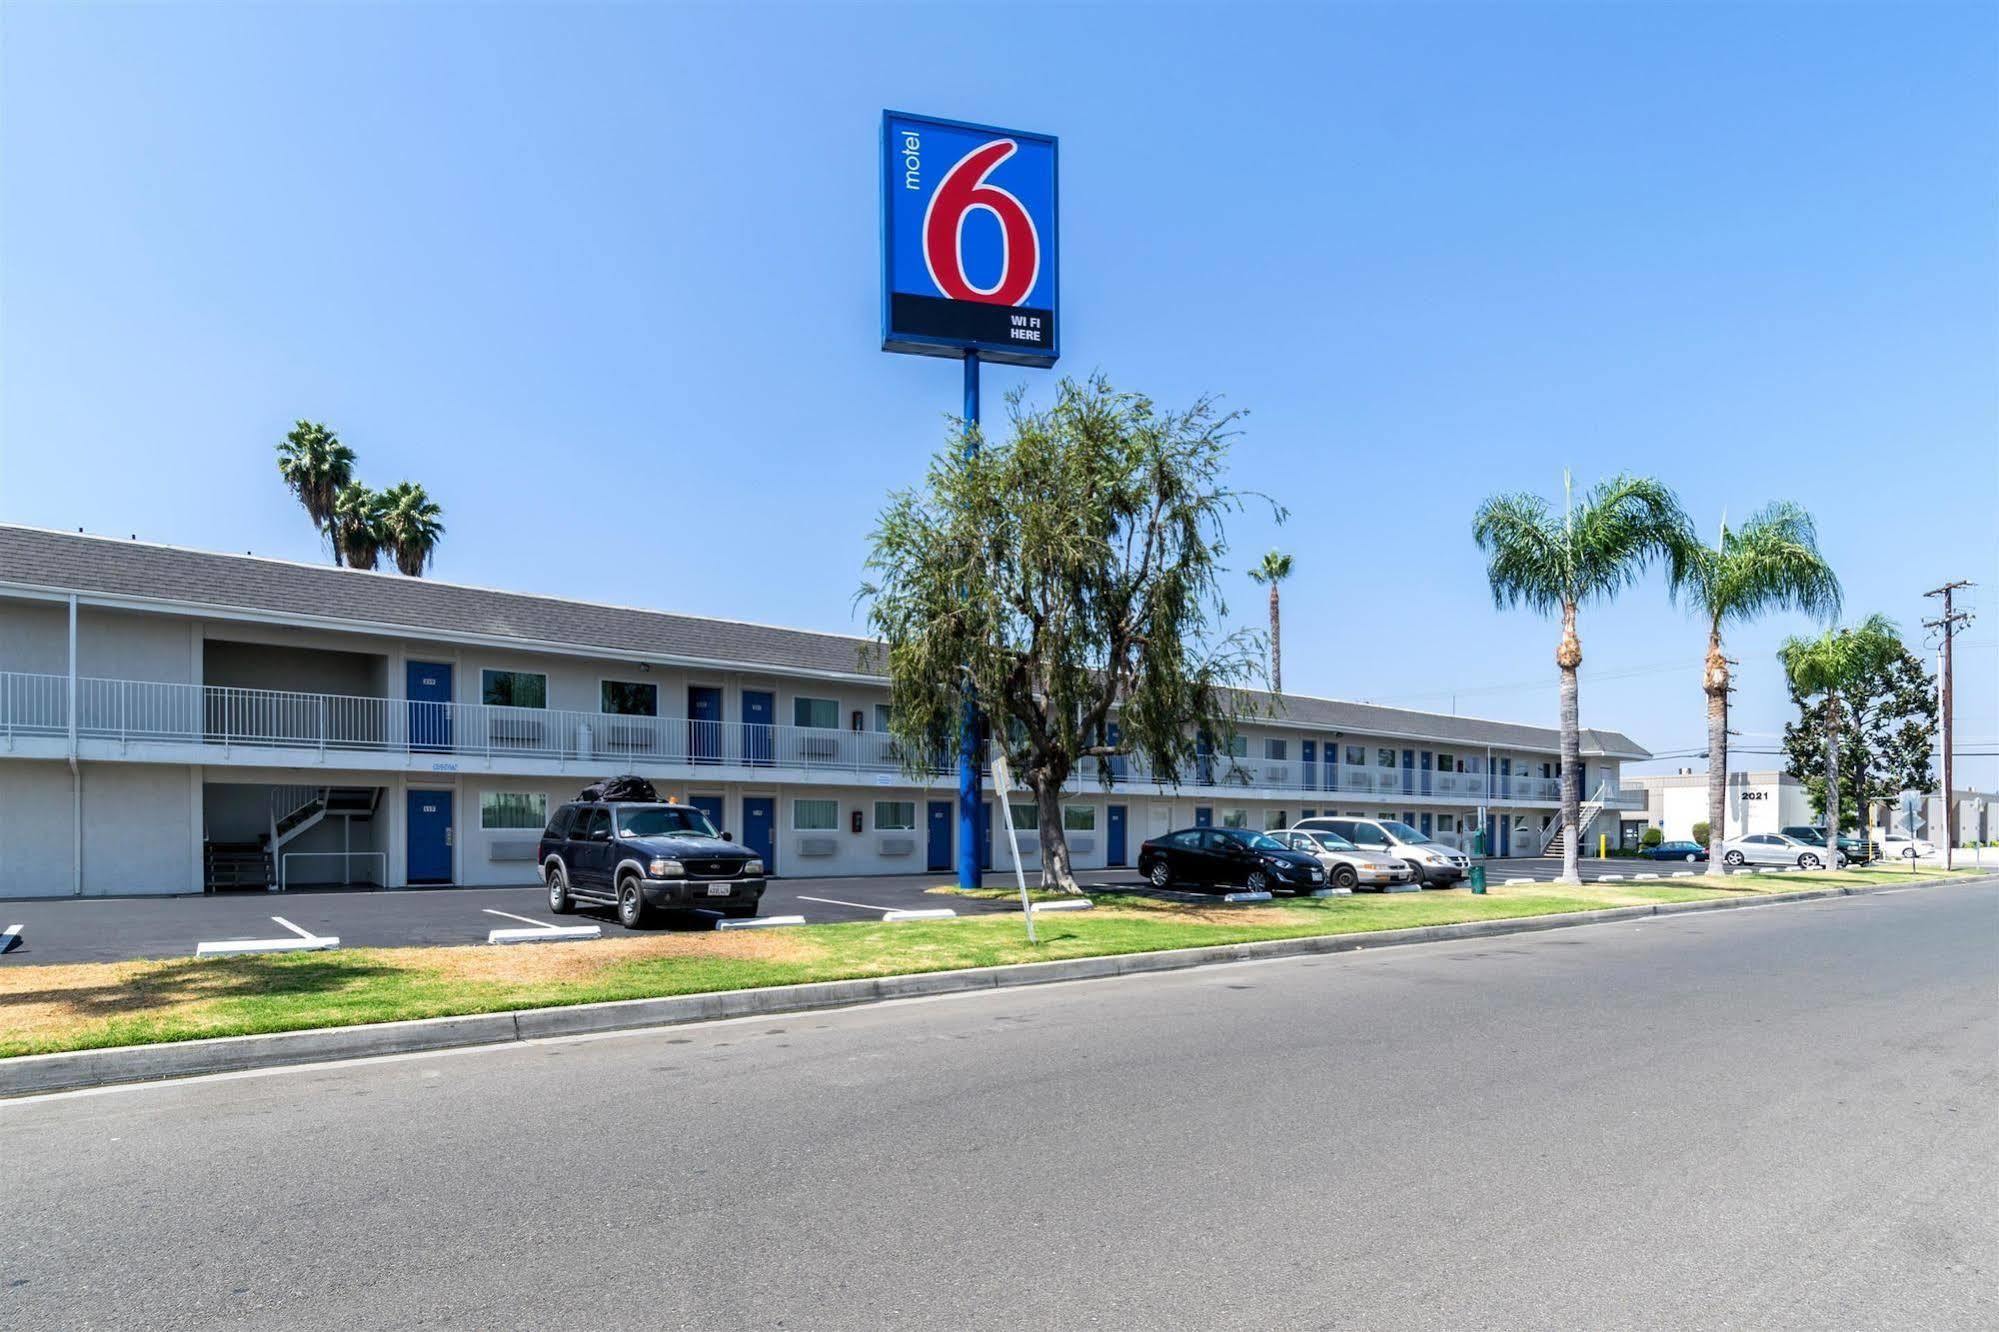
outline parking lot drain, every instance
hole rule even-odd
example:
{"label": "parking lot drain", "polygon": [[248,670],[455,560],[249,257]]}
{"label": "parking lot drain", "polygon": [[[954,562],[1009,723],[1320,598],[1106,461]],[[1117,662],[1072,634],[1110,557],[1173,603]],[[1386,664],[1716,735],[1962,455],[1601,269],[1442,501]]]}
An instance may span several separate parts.
{"label": "parking lot drain", "polygon": [[785,915],[780,916],[722,919],[718,919],[713,927],[717,930],[732,930],[766,928],[800,925],[806,924],[806,918],[801,915]]}
{"label": "parking lot drain", "polygon": [[955,918],[957,914],[954,909],[942,908],[932,909],[894,909],[886,911],[882,918],[885,923],[951,918]]}
{"label": "parking lot drain", "polygon": [[1227,903],[1262,902],[1272,900],[1272,894],[1266,890],[1261,892],[1236,892],[1224,894],[1221,900]]}
{"label": "parking lot drain", "polygon": [[332,950],[339,948],[339,938],[334,936],[316,936],[281,917],[273,916],[272,920],[291,932],[294,937],[249,940],[205,941],[197,943],[195,957],[217,957],[279,952]]}

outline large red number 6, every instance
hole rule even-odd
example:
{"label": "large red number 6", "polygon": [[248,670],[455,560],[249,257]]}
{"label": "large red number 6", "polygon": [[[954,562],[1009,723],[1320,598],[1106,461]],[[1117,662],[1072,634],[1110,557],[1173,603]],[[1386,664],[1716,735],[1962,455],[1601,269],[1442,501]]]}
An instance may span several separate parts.
{"label": "large red number 6", "polygon": [[[986,181],[990,173],[1017,151],[1014,140],[1000,139],[983,145],[959,160],[944,177],[929,202],[924,222],[924,255],[931,278],[941,292],[952,299],[1013,306],[1025,300],[1038,281],[1039,259],[1038,234],[1024,206],[1009,192]],[[972,283],[964,272],[961,239],[967,214],[982,208],[992,213],[1001,224],[1003,269],[993,287],[981,289]]]}

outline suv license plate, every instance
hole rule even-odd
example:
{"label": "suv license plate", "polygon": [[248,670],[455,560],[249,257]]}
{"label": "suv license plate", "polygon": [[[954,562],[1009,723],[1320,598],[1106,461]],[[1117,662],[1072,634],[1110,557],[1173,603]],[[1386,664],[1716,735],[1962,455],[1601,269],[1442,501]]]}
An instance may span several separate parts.
{"label": "suv license plate", "polygon": [[723,896],[729,896],[732,887],[724,883],[715,883],[707,886],[707,894],[712,897]]}

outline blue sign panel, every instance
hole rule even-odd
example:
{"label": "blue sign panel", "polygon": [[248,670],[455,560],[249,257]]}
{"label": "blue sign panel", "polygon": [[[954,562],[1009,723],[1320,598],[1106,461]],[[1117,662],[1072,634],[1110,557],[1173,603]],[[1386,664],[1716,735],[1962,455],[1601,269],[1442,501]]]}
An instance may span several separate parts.
{"label": "blue sign panel", "polygon": [[957,358],[974,351],[983,360],[1047,367],[1058,357],[1057,141],[1051,137],[885,111],[883,125],[883,350]]}

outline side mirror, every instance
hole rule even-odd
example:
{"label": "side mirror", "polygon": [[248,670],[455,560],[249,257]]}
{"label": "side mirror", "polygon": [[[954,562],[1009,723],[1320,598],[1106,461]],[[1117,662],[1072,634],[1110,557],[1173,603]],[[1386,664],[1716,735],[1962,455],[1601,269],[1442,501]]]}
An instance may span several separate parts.
{"label": "side mirror", "polygon": [[725,841],[733,841],[731,832],[727,830],[722,830],[719,835],[721,840]]}

